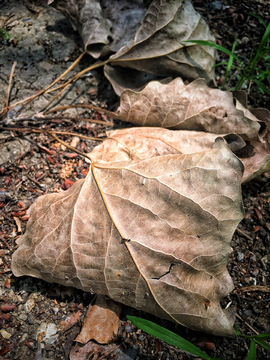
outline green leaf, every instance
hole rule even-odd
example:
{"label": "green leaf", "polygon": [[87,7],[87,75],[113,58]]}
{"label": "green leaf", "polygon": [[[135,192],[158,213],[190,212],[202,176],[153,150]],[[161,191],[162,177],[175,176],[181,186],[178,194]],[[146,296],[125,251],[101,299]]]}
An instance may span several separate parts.
{"label": "green leaf", "polygon": [[1,28],[0,29],[0,35],[3,39],[10,40],[12,37],[11,36],[5,29]]}
{"label": "green leaf", "polygon": [[252,81],[256,84],[258,88],[263,94],[266,93],[266,94],[270,95],[270,89],[267,88],[261,81],[256,79],[252,79]]}
{"label": "green leaf", "polygon": [[154,336],[159,339],[164,341],[169,344],[200,357],[207,360],[212,360],[207,354],[191,343],[178,335],[152,322],[138,317],[130,316],[126,317],[136,326],[149,334]]}
{"label": "green leaf", "polygon": [[270,331],[268,331],[268,332],[257,335],[252,338],[257,339],[264,340],[262,339],[266,340],[270,340]]}
{"label": "green leaf", "polygon": [[252,339],[251,341],[250,348],[248,354],[247,360],[256,360],[256,345],[254,341]]}
{"label": "green leaf", "polygon": [[[261,59],[261,54],[263,49],[269,38],[270,34],[270,22],[267,27],[260,43],[256,51],[256,55],[255,58],[260,57]],[[268,50],[269,53],[268,47],[266,50]],[[266,52],[265,56],[267,54]]]}
{"label": "green leaf", "polygon": [[[227,65],[225,77],[224,82],[226,84],[229,73],[233,64],[233,57],[231,54]],[[234,54],[234,51],[237,44],[237,39],[235,36],[235,41],[233,45],[231,53]]]}
{"label": "green leaf", "polygon": [[200,40],[191,40],[187,41],[182,41],[185,42],[189,42],[194,43],[200,45],[213,47],[220,51],[221,51],[233,57],[240,65],[242,69],[244,69],[243,64],[239,58],[237,56],[227,49],[223,47],[212,42]]}
{"label": "green leaf", "polygon": [[248,15],[250,15],[258,19],[261,24],[266,28],[267,28],[267,24],[265,22],[260,16],[253,13],[248,13]]}
{"label": "green leaf", "polygon": [[240,336],[241,334],[239,330],[237,328],[235,324],[233,327],[235,332],[237,336]]}
{"label": "green leaf", "polygon": [[254,339],[255,342],[267,350],[270,351],[270,345],[263,341],[262,340]]}

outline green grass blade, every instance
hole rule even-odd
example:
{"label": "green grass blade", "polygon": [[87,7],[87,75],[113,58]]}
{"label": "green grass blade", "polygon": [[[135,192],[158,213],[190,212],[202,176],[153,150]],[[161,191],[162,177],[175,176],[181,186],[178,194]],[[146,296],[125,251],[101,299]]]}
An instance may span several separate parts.
{"label": "green grass blade", "polygon": [[[225,84],[226,84],[229,73],[233,64],[233,57],[231,54],[227,65],[225,76],[224,83]],[[235,36],[235,41],[232,48],[231,53],[234,54],[234,51],[237,44],[237,39]]]}
{"label": "green grass blade", "polygon": [[269,89],[260,81],[256,79],[252,79],[252,81],[256,84],[258,88],[263,94],[265,93],[269,95],[270,95],[270,89]]}
{"label": "green grass blade", "polygon": [[7,31],[2,28],[0,28],[0,35],[3,39],[10,40],[11,40],[12,37],[11,36]]}
{"label": "green grass blade", "polygon": [[183,42],[187,42],[194,43],[200,45],[213,47],[220,51],[221,51],[227,54],[228,55],[233,57],[240,65],[242,69],[244,69],[243,65],[241,61],[237,56],[227,49],[223,47],[212,42],[201,40],[191,40],[187,41],[181,41]]}
{"label": "green grass blade", "polygon": [[253,13],[248,13],[248,15],[250,15],[258,19],[261,24],[266,28],[267,28],[267,24],[265,22],[260,16]]}
{"label": "green grass blade", "polygon": [[262,340],[254,339],[255,342],[267,350],[270,351],[270,345],[263,341]]}
{"label": "green grass blade", "polygon": [[262,48],[259,52],[259,47],[256,51],[256,53],[254,59],[251,60],[253,61],[251,61],[249,66],[252,67],[253,67],[258,63],[259,63],[261,59],[262,59],[267,55],[270,53],[270,47],[267,47],[267,48],[263,50]]}
{"label": "green grass blade", "polygon": [[256,360],[256,345],[254,341],[252,339],[251,341],[250,348],[248,354],[247,360]]}
{"label": "green grass blade", "polygon": [[264,340],[270,340],[270,331],[268,331],[268,332],[257,335],[253,337],[253,338],[257,340],[257,339]]}
{"label": "green grass blade", "polygon": [[[222,65],[226,65],[229,63],[227,62],[222,62],[218,63],[214,66],[217,67]],[[233,68],[238,69],[236,70],[241,71],[241,69],[233,64],[232,67]]]}
{"label": "green grass blade", "polygon": [[269,38],[270,34],[270,22],[267,27],[260,43],[257,49],[256,54],[258,54],[259,55],[265,46]]}
{"label": "green grass blade", "polygon": [[235,332],[237,336],[240,336],[241,334],[239,330],[237,328],[235,324],[233,327]]}
{"label": "green grass blade", "polygon": [[149,334],[154,336],[159,339],[164,341],[169,344],[200,357],[207,360],[212,360],[207,354],[191,343],[178,335],[152,322],[138,317],[130,316],[126,317],[136,326]]}

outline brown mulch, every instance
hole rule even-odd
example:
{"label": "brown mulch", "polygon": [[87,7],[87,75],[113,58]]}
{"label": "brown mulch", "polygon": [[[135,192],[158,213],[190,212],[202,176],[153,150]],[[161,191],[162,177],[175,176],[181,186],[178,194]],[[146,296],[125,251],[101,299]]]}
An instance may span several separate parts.
{"label": "brown mulch", "polygon": [[[25,131],[16,130],[17,123],[2,118],[0,140],[0,153],[7,142],[14,156],[0,165],[0,359],[37,359],[69,359],[71,350],[75,345],[74,340],[80,331],[87,308],[93,299],[91,294],[28,277],[14,278],[10,268],[12,251],[17,248],[17,240],[24,231],[28,217],[26,211],[36,198],[41,195],[66,190],[77,180],[87,175],[88,165],[82,157],[47,134],[44,130],[51,130],[78,133],[91,138],[103,137],[107,126],[103,123],[111,120],[101,113],[82,109],[63,119],[58,117],[36,120],[31,118],[34,106],[20,124]],[[235,289],[223,300],[222,307],[234,306],[238,315],[235,324],[242,334],[250,335],[270,331],[270,173],[266,173],[243,186],[243,200],[246,214],[234,235],[231,243],[232,251],[228,269],[234,281]],[[221,357],[227,359],[246,359],[250,340],[242,338],[232,340],[195,332],[180,326],[127,307],[123,307],[118,334],[112,340],[115,351],[96,352],[91,358],[127,360],[134,359],[194,359],[194,357],[147,334],[133,326],[126,318],[127,314],[143,317],[162,325],[204,349],[212,357]],[[270,22],[269,2],[265,1],[226,0],[222,1],[205,1],[193,0],[194,7],[202,14],[222,46],[231,49],[235,35],[238,39],[237,54],[243,61],[247,61],[251,50],[259,44],[264,28],[247,13],[259,14],[265,21]],[[111,108],[116,106],[117,99],[103,75],[101,70],[97,70],[88,90],[84,88],[85,99],[96,106]],[[70,46],[70,53],[64,58],[54,51],[53,40],[34,40],[35,46],[41,46],[48,62],[63,72],[80,54],[80,46]],[[7,56],[0,59],[0,112],[4,106],[10,71],[11,57],[7,50],[16,49],[16,44],[0,41],[0,51],[4,51]],[[58,325],[79,311],[81,312],[79,320],[66,330],[56,332],[54,341],[40,342],[37,333],[49,324]],[[12,13],[29,25],[29,17],[37,18],[49,11],[47,7],[35,6],[35,1],[25,1],[19,14],[13,1]],[[79,152],[89,153],[99,142],[72,135],[61,135],[62,140],[75,146]],[[254,84],[247,84],[250,106],[270,108],[269,96],[258,93]],[[11,89],[11,101],[15,102],[32,94],[30,85],[26,90],[17,78],[15,88]],[[236,74],[232,72],[227,84],[223,84],[225,68],[217,67],[217,84],[227,89],[235,85]],[[78,36],[64,19],[59,18],[57,26],[49,31],[68,32],[70,37],[78,42]],[[4,10],[11,4],[0,0],[0,26],[9,20]],[[26,61],[22,68],[22,80],[30,77],[33,64]],[[270,353],[257,346],[257,359],[270,359]],[[35,91],[40,90],[34,77],[30,82]],[[79,66],[89,66],[90,57]],[[78,94],[82,85],[78,85],[73,94]],[[219,52],[219,62],[227,58]],[[97,122],[83,121],[87,117]],[[31,26],[27,25],[31,39]],[[33,132],[34,128],[43,132]],[[124,124],[117,123],[118,128]],[[12,130],[4,129],[13,126]],[[12,33],[12,28],[6,28]]]}

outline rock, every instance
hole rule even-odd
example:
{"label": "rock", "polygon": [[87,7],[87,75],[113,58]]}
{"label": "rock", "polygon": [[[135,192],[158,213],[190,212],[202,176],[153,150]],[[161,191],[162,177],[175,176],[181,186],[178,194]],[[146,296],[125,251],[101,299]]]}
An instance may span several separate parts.
{"label": "rock", "polygon": [[57,340],[58,336],[57,334],[58,330],[58,329],[56,325],[57,324],[51,323],[42,322],[38,328],[37,328],[35,337],[37,340],[38,336],[38,335],[42,337],[42,342],[44,342],[48,344],[52,344]]}
{"label": "rock", "polygon": [[3,329],[1,329],[0,332],[3,337],[3,338],[8,339],[12,336],[12,335],[5,330]]}
{"label": "rock", "polygon": [[243,253],[239,252],[237,252],[237,259],[238,261],[242,261],[244,259],[245,255]]}

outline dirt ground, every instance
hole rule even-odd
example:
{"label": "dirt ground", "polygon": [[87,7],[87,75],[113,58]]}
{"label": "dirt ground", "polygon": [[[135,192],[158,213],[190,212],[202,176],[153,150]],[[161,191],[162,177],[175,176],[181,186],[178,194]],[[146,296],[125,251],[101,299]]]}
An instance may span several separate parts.
{"label": "dirt ground", "polygon": [[[102,137],[109,118],[99,112],[71,109],[66,112],[63,118],[58,117],[36,121],[32,116],[45,107],[54,95],[48,94],[34,101],[23,111],[24,121],[17,122],[13,120],[19,106],[12,109],[0,122],[0,327],[0,359],[11,360],[81,359],[96,358],[124,360],[139,359],[195,359],[191,355],[162,342],[136,328],[126,318],[127,314],[143,317],[166,327],[201,347],[212,357],[222,357],[228,359],[246,359],[250,341],[243,338],[232,340],[195,332],[180,326],[124,306],[121,314],[118,333],[107,348],[97,349],[92,357],[79,357],[79,345],[75,345],[74,340],[80,331],[87,308],[93,299],[93,295],[74,289],[28,277],[15,278],[10,270],[11,256],[17,245],[16,240],[24,231],[27,219],[26,211],[38,196],[67,189],[78,179],[85,177],[88,171],[88,165],[81,157],[42,132],[33,132],[30,128],[52,129],[82,134],[89,137]],[[0,0],[0,28],[6,29],[13,36],[11,41],[0,39],[0,112],[5,106],[10,73],[15,60],[16,65],[10,99],[11,104],[34,94],[48,85],[69,67],[78,57],[83,50],[79,36],[64,17],[53,9],[36,1],[10,1]],[[270,173],[266,173],[243,186],[243,199],[246,215],[233,236],[231,257],[228,266],[236,288],[223,300],[222,306],[234,306],[237,314],[236,325],[241,334],[250,335],[270,331]],[[209,1],[193,1],[195,7],[204,17],[224,47],[231,48],[235,34],[239,40],[238,56],[246,59],[252,47],[259,43],[263,30],[247,13],[259,14],[266,22],[270,20],[269,4],[265,1]],[[98,69],[78,80],[62,98],[59,104],[85,103],[114,110],[117,105],[118,99],[103,75],[102,70]],[[90,152],[98,142],[87,139],[79,139],[70,134],[61,138],[83,152]],[[250,106],[270,108],[269,97],[258,93],[253,86],[248,89]],[[94,62],[89,55],[70,73],[74,75]],[[257,359],[270,359],[270,353],[258,346]],[[217,71],[217,84],[221,86],[225,71],[220,67]],[[62,325],[76,313],[77,317],[67,329]],[[82,121],[85,116],[93,118],[96,122]],[[42,331],[46,335],[40,343],[38,335]],[[235,79],[232,74],[228,83],[234,85]],[[15,130],[19,125],[24,131]],[[117,123],[118,128],[124,124]]]}

